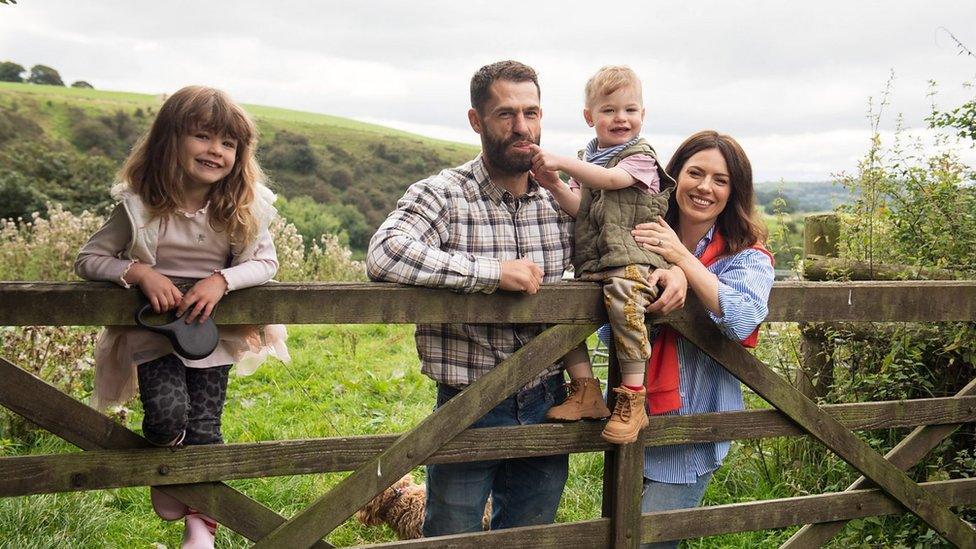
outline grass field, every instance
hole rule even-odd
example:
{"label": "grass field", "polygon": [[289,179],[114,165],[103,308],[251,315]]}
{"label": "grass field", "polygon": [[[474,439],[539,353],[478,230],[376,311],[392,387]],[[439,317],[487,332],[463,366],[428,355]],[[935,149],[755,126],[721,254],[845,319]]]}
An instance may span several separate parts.
{"label": "grass field", "polygon": [[[163,94],[149,94],[6,82],[0,82],[0,101],[6,106],[18,96],[28,97],[38,101],[53,103],[47,107],[54,107],[53,102],[66,102],[75,107],[102,114],[111,113],[119,109],[130,111],[140,108],[147,111],[158,109],[164,98]],[[259,121],[282,123],[285,129],[292,124],[306,126],[320,126],[333,130],[343,130],[387,136],[405,137],[417,142],[433,146],[477,152],[477,147],[427,137],[383,126],[361,122],[348,118],[261,105],[243,104],[244,108]]]}

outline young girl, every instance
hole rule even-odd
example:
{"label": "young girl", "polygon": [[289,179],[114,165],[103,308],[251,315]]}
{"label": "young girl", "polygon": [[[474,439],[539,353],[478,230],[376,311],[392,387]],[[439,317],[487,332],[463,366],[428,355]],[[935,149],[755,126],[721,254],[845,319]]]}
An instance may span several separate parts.
{"label": "young girl", "polygon": [[[261,184],[262,174],[254,156],[257,132],[248,115],[221,90],[191,85],[167,98],[148,133],[141,138],[119,172],[119,182],[111,192],[119,202],[110,217],[79,252],[74,271],[83,279],[112,281],[126,288],[137,285],[157,313],[174,309],[188,322],[205,322],[226,292],[261,284],[270,280],[279,267],[268,225],[276,213],[273,194]],[[127,402],[135,392],[136,380],[144,409],[143,434],[152,444],[163,446],[223,443],[220,427],[229,369],[236,362],[239,374],[250,374],[269,353],[288,361],[284,326],[220,327],[220,343],[210,356],[194,361],[177,356],[166,337],[138,328],[110,326],[101,332],[95,350],[96,368],[93,406],[99,409]],[[184,547],[213,547],[216,522],[153,488],[150,495],[157,514],[167,521],[185,517]],[[199,279],[184,295],[170,279]]]}

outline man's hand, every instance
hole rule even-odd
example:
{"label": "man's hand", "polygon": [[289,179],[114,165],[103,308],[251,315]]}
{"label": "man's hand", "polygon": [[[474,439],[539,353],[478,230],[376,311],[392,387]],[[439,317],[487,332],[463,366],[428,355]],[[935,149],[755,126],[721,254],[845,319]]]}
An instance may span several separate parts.
{"label": "man's hand", "polygon": [[159,313],[168,311],[179,305],[183,297],[179,289],[174,285],[170,279],[142,263],[133,263],[124,277],[127,283],[138,285],[152,306],[154,312]]}
{"label": "man's hand", "polygon": [[501,275],[500,277],[499,288],[503,290],[525,292],[529,294],[536,294],[542,282],[544,273],[541,267],[530,260],[524,259],[518,259],[516,260],[508,260],[500,262]]}
{"label": "man's hand", "polygon": [[198,317],[201,324],[209,318],[216,304],[223,296],[227,288],[227,282],[219,272],[197,282],[187,293],[184,297],[177,312],[179,316],[192,307],[189,313],[184,321],[188,324]]}

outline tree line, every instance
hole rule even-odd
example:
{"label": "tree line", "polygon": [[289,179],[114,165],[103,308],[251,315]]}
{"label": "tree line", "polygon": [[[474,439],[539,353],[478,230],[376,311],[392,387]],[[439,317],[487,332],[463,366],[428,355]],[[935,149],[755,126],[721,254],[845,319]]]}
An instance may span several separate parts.
{"label": "tree line", "polygon": [[[50,66],[39,64],[33,65],[28,72],[23,66],[15,62],[7,60],[0,63],[0,81],[5,82],[29,83],[35,84],[61,86],[65,85],[58,71]],[[71,87],[80,88],[94,88],[91,84],[83,80],[77,80],[71,84]],[[23,75],[27,73],[26,79]]]}

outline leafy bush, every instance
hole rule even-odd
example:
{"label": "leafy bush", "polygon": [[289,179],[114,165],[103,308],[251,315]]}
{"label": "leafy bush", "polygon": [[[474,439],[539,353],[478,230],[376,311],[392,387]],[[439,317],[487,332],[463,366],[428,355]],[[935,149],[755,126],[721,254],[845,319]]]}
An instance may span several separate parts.
{"label": "leafy bush", "polygon": [[0,145],[13,140],[32,140],[40,138],[44,132],[36,122],[20,113],[16,112],[12,109],[0,109]]}
{"label": "leafy bush", "polygon": [[82,155],[64,146],[45,141],[36,140],[11,143],[0,151],[0,164],[19,174],[28,181],[33,189],[47,200],[60,203],[68,210],[77,213],[87,209],[102,212],[112,204],[109,192],[118,164],[114,161],[101,155]]}
{"label": "leafy bush", "polygon": [[[48,327],[31,326],[22,328],[0,327],[0,345],[4,350],[4,358],[53,385],[63,392],[86,401],[92,392],[93,353],[97,330],[90,327],[70,327],[58,326]],[[27,420],[0,407],[0,424],[3,434],[0,443],[29,444],[42,430]]]}
{"label": "leafy bush", "polygon": [[362,281],[366,280],[364,263],[352,260],[351,251],[342,245],[336,235],[326,234],[313,241],[307,252],[303,237],[294,225],[279,217],[272,222],[271,229],[278,255],[280,267],[275,279],[281,281]]}
{"label": "leafy bush", "polygon": [[302,174],[310,174],[315,172],[318,166],[318,159],[311,147],[306,136],[286,131],[280,131],[267,146],[262,148],[259,156],[264,166],[273,170],[287,170]]}
{"label": "leafy bush", "polygon": [[353,183],[353,174],[346,166],[341,166],[334,169],[329,176],[329,183],[337,189],[344,190],[350,187]]}
{"label": "leafy bush", "polygon": [[[879,129],[888,94],[885,90],[878,110],[871,109],[872,143],[855,173],[840,177],[840,182],[851,191],[851,202],[838,208],[841,221],[840,255],[874,263],[890,263],[953,269],[971,277],[976,274],[976,190],[964,183],[972,172],[953,151],[953,137],[946,132],[966,125],[957,118],[931,117],[930,122],[936,133],[929,148],[919,139],[908,139],[899,127],[891,144],[882,141]],[[836,377],[826,400],[840,402],[906,399],[953,395],[976,375],[976,322],[928,324],[903,323],[862,326],[833,325],[828,335]],[[912,515],[861,520],[845,530],[846,541],[870,539],[879,546],[925,546],[939,537]],[[933,471],[940,471],[941,479],[973,475],[971,450],[976,437],[970,428],[958,431],[909,473],[917,481],[931,480]],[[904,430],[873,431],[868,440],[875,447],[884,450],[892,447],[905,436]],[[843,466],[834,455],[825,455],[821,460],[828,471]],[[809,489],[815,491],[827,480],[827,476]],[[971,466],[947,469],[945,464],[961,464]],[[971,511],[962,514],[972,521]]]}
{"label": "leafy bush", "polygon": [[45,213],[47,197],[26,177],[19,172],[3,169],[0,173],[0,218],[7,219],[29,218],[33,212]]}
{"label": "leafy bush", "polygon": [[333,234],[339,236],[341,242],[348,245],[348,236],[343,229],[341,221],[330,213],[325,205],[318,203],[306,196],[300,196],[289,199],[280,197],[275,205],[281,216],[289,222],[295,225],[299,233],[308,247],[323,234]]}
{"label": "leafy bush", "polygon": [[69,110],[71,141],[78,151],[90,154],[98,154],[110,157],[118,163],[122,162],[141,133],[146,123],[133,118],[123,111],[118,111],[112,115],[104,115],[92,118],[79,108]]}
{"label": "leafy bush", "polygon": [[0,220],[0,280],[36,280],[59,281],[76,280],[73,270],[73,262],[79,249],[104,221],[102,217],[86,211],[76,215],[57,204],[49,204],[47,217],[41,217],[38,212],[20,224],[10,219]]}

